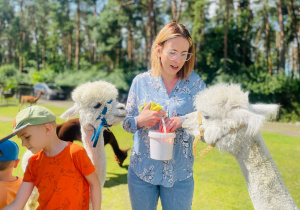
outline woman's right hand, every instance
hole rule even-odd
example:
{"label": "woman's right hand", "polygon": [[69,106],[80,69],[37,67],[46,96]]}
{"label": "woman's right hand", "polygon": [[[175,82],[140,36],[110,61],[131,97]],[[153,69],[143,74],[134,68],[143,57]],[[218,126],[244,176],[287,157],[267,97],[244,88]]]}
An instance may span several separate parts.
{"label": "woman's right hand", "polygon": [[152,103],[148,103],[144,108],[140,114],[137,118],[137,129],[139,129],[143,127],[150,127],[155,125],[160,122],[163,116],[165,115],[166,111],[154,111],[150,110],[151,104]]}

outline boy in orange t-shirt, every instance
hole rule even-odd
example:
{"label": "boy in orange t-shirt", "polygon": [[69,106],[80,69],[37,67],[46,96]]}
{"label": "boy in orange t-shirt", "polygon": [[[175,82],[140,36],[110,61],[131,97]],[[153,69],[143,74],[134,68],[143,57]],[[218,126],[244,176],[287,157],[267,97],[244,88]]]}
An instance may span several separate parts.
{"label": "boy in orange t-shirt", "polygon": [[19,149],[18,145],[14,142],[10,140],[8,140],[1,143],[0,144],[0,209],[1,209],[9,204],[13,201],[22,182],[22,178],[13,176],[12,174],[15,167],[16,168],[17,167],[20,160],[18,157],[19,153]]}
{"label": "boy in orange t-shirt", "polygon": [[11,204],[3,209],[7,210],[10,209],[14,210],[23,208],[32,192],[34,186],[36,186],[39,192],[39,199],[38,197],[39,206],[37,209],[49,210],[56,209],[84,209],[89,210],[89,194],[91,194],[91,198],[93,209],[101,209],[101,191],[100,182],[96,174],[95,169],[84,148],[74,144],[60,140],[57,136],[56,131],[55,115],[49,110],[44,107],[38,106],[31,106],[19,112],[16,117],[15,122],[14,132],[4,139],[16,134],[22,141],[22,145],[27,147],[34,155],[29,159],[22,183],[15,199]]}

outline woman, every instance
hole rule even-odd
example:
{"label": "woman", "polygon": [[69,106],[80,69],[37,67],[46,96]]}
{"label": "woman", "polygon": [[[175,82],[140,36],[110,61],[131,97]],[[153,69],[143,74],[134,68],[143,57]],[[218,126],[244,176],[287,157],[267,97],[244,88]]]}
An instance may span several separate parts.
{"label": "woman", "polygon": [[[130,164],[128,171],[128,186],[133,210],[149,210],[156,209],[159,196],[163,209],[178,210],[191,209],[194,188],[193,169],[194,158],[192,152],[193,138],[181,127],[184,120],[184,116],[189,113],[195,111],[193,104],[194,97],[197,93],[205,88],[205,84],[199,76],[192,72],[194,65],[194,46],[189,32],[183,25],[175,22],[171,22],[162,28],[152,46],[151,59],[152,70],[135,76],[130,89],[127,104],[128,115],[123,122],[123,128],[128,132],[133,133],[134,146],[132,150]],[[161,120],[166,113],[168,117],[165,120],[166,128],[167,132],[175,132],[176,136],[174,141],[173,158],[167,161],[154,160],[150,158],[150,146],[148,134],[149,130],[153,130],[162,129]],[[164,109],[164,111],[150,111],[150,102],[139,114],[139,107],[144,105],[146,101],[159,103]]]}

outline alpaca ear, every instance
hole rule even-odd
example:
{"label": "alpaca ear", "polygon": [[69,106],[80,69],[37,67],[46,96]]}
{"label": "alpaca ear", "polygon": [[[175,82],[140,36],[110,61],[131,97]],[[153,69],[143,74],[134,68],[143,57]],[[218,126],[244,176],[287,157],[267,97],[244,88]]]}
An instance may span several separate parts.
{"label": "alpaca ear", "polygon": [[266,119],[266,117],[260,114],[255,113],[248,110],[242,109],[238,109],[234,112],[233,117],[235,122],[239,122],[239,125],[245,125],[247,128],[246,135],[248,135],[253,136],[257,134],[259,130],[263,125]]}
{"label": "alpaca ear", "polygon": [[72,107],[65,111],[60,117],[62,119],[66,119],[74,117],[79,114],[79,110],[80,108],[78,104],[76,102]]}
{"label": "alpaca ear", "polygon": [[270,119],[275,119],[278,113],[280,106],[276,104],[250,104],[249,107],[250,110],[257,114],[261,114],[265,116],[267,117],[265,118],[272,120]]}

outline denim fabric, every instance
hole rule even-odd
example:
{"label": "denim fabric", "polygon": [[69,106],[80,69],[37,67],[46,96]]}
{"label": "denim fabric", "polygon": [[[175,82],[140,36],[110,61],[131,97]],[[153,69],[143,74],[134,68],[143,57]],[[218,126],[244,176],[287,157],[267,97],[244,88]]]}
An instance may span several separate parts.
{"label": "denim fabric", "polygon": [[137,129],[137,117],[139,114],[139,107],[144,105],[145,102],[154,102],[159,103],[167,112],[168,117],[183,117],[187,114],[196,111],[193,105],[193,101],[197,93],[205,89],[205,84],[203,81],[197,74],[193,73],[188,78],[181,80],[179,79],[172,92],[168,95],[161,76],[157,77],[153,77],[151,71],[150,71],[137,75],[134,79],[131,86],[126,107],[128,114],[122,125],[125,131],[133,133],[134,147],[133,145],[130,161],[130,167],[140,179],[155,185],[162,185],[165,187],[172,187],[175,182],[185,180],[193,175],[193,169],[194,157],[192,153],[193,138],[182,128],[178,128],[175,132],[176,136],[174,140],[173,157],[171,160],[166,161],[154,160],[150,158],[150,139],[148,135],[149,130],[158,130],[158,125],[148,128]]}
{"label": "denim fabric", "polygon": [[150,184],[142,180],[135,174],[131,168],[129,168],[128,173],[128,185],[131,202],[132,210],[157,210],[158,198],[160,197],[163,210],[190,210],[192,205],[193,194],[194,188],[194,181],[193,177],[180,181],[176,182],[172,187],[165,187],[161,185],[156,185]]}

